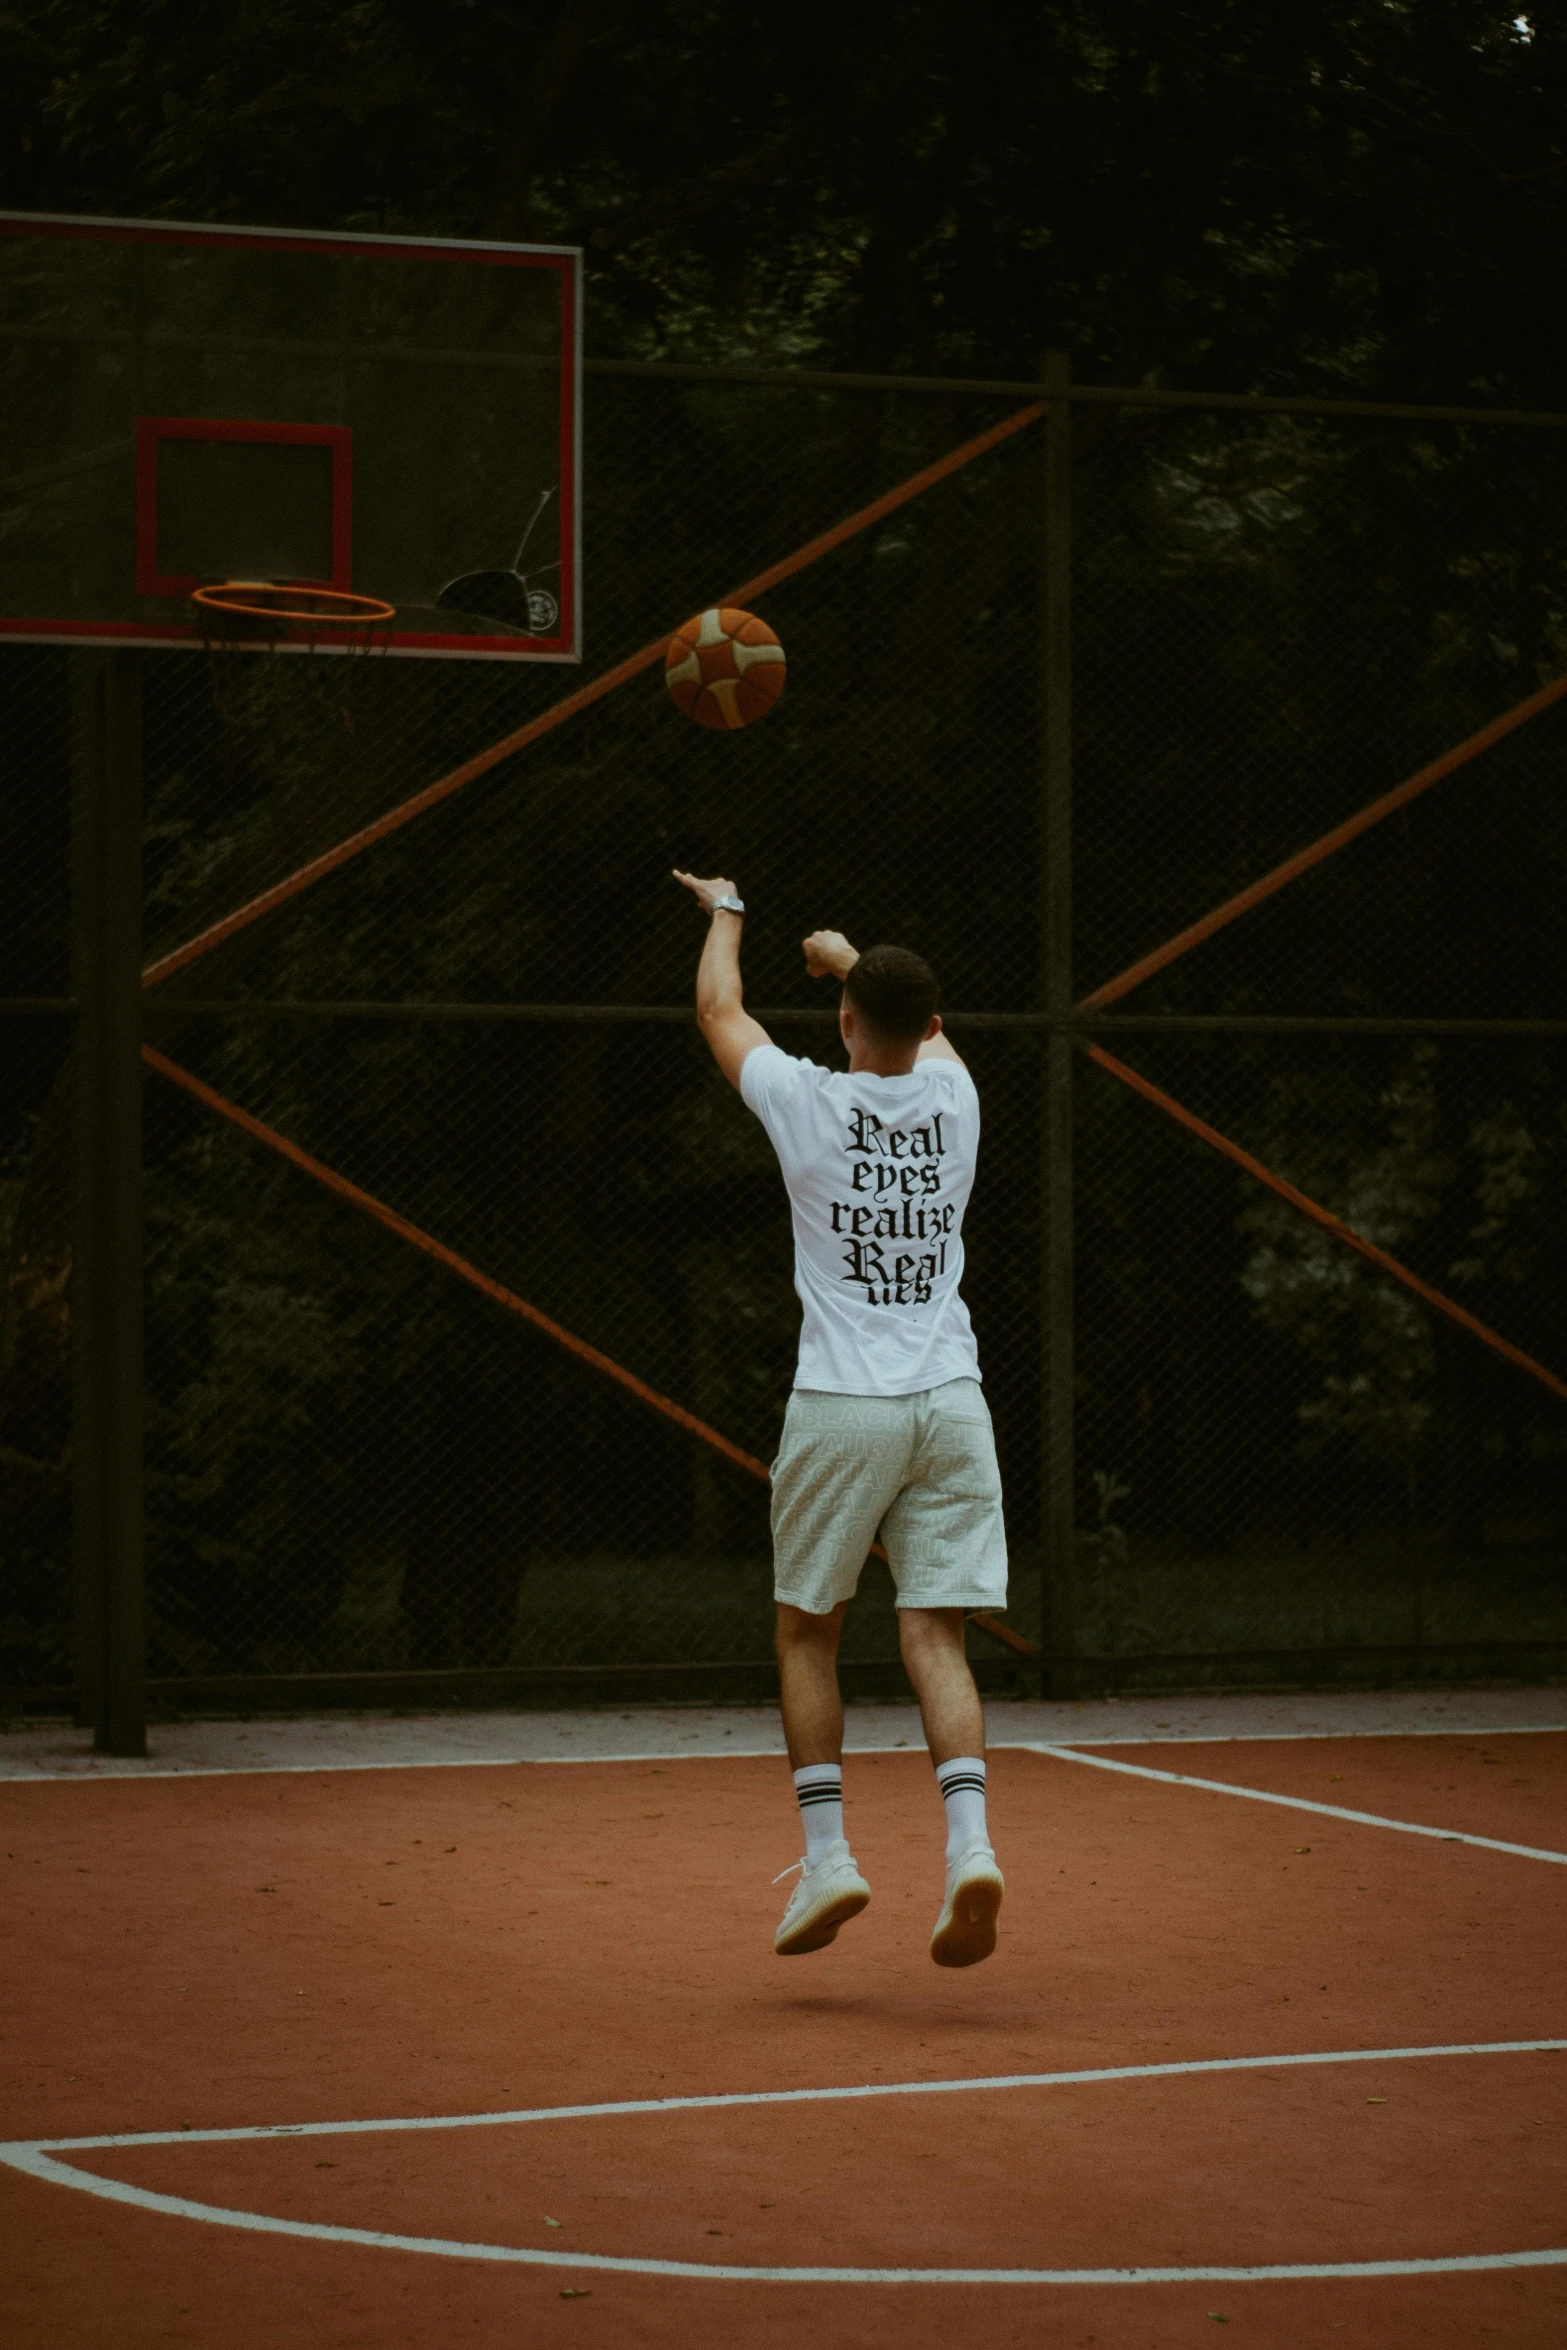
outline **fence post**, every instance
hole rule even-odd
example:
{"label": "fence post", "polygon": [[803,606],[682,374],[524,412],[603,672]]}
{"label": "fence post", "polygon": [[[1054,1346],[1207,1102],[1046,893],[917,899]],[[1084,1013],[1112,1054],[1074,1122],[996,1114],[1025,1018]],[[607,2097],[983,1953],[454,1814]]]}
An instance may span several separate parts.
{"label": "fence post", "polygon": [[72,1440],[78,1718],[92,1725],[98,1750],[122,1756],[145,1753],[145,1636],[143,1449],[143,1311],[140,657],[135,652],[77,655],[73,685],[73,991],[77,1001],[75,1117],[76,1195],[70,1309],[73,1386]]}
{"label": "fence post", "polygon": [[[1047,1694],[1073,1694],[1078,1611],[1075,1512],[1075,1373],[1073,1311],[1073,1087],[1075,1047],[1069,1034],[1053,1029],[1046,1037],[1043,1119],[1041,1524],[1044,1580],[1041,1632]],[[1042,584],[1042,856],[1039,990],[1046,1013],[1065,1020],[1073,1009],[1071,522],[1072,425],[1070,403],[1062,396],[1050,401],[1045,418]],[[1070,354],[1059,349],[1045,353],[1042,373],[1047,392],[1064,394],[1070,383]]]}

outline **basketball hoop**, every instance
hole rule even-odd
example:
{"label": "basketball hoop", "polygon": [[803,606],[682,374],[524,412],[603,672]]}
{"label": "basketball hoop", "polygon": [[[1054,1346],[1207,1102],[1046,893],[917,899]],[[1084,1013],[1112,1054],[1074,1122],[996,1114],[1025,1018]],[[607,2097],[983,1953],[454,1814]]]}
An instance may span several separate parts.
{"label": "basketball hoop", "polygon": [[377,597],[327,587],[233,580],[195,588],[191,598],[205,633],[222,633],[237,620],[242,626],[232,633],[251,640],[274,633],[256,624],[270,623],[284,630],[303,630],[313,643],[319,628],[340,629],[362,635],[367,645],[371,633],[396,619],[396,607]]}
{"label": "basketball hoop", "polygon": [[192,589],[190,602],[205,651],[214,700],[223,717],[236,722],[253,707],[260,678],[242,685],[239,670],[226,657],[238,653],[270,655],[294,651],[351,657],[343,665],[328,659],[323,670],[337,671],[337,695],[344,725],[352,735],[360,689],[352,682],[380,665],[364,663],[362,657],[389,650],[397,608],[381,598],[323,586],[232,579]]}

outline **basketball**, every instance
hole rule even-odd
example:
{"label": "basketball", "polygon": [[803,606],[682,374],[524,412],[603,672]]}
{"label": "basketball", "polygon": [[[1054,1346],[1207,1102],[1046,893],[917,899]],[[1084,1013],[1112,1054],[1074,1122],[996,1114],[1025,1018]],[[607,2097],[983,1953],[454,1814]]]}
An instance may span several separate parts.
{"label": "basketball", "polygon": [[666,658],[665,682],[679,711],[699,724],[716,729],[740,729],[766,714],[779,699],[786,675],[785,655],[776,635],[765,622],[737,608],[714,608],[688,620],[671,638]]}

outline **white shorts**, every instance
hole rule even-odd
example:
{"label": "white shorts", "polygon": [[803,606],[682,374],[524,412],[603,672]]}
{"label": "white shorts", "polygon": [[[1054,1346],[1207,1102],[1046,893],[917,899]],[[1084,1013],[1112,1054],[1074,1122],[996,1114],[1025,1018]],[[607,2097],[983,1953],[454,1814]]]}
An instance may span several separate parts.
{"label": "white shorts", "polygon": [[959,1379],[903,1397],[862,1397],[807,1390],[793,1392],[773,1473],[772,1506],[776,1599],[813,1614],[825,1614],[854,1593],[868,1552],[879,1535],[887,1551],[900,1608],[1005,1607],[1007,1562],[1000,1482],[991,1418],[978,1380]]}

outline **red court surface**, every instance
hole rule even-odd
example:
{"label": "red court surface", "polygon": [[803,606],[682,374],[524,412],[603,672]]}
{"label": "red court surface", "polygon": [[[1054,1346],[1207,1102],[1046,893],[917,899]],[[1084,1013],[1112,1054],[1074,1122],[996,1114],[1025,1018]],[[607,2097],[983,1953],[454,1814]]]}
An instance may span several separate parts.
{"label": "red court surface", "polygon": [[[0,1788],[8,1900],[0,2334],[7,2344],[422,2350],[463,2342],[686,2345],[1080,2345],[1129,2350],[1213,2340],[1421,2349],[1567,2342],[1567,1735],[1549,1733],[1146,1744],[1092,1750],[1117,1771],[1042,1751],[993,1754],[991,1822],[1010,1883],[999,1953],[983,1968],[944,1974],[925,1955],[940,1892],[941,1818],[927,1759],[915,1751],[850,1756],[848,1825],[876,1898],[829,1952],[780,1963],[769,1946],[799,1838],[783,1764],[763,1755],[12,1783]],[[33,2155],[27,2143],[140,2133],[159,2141]],[[1143,1772],[1197,1775],[1252,1795],[1173,1784]],[[169,2200],[110,2201],[70,2179]],[[547,2109],[631,2104],[645,2110],[554,2116]]]}

